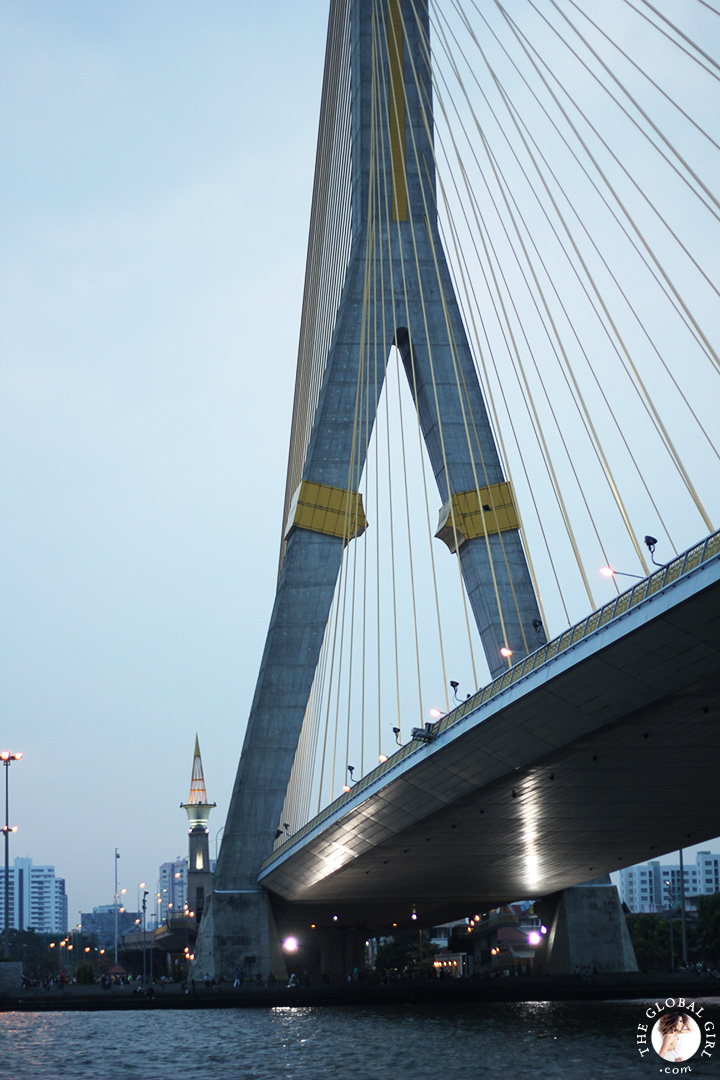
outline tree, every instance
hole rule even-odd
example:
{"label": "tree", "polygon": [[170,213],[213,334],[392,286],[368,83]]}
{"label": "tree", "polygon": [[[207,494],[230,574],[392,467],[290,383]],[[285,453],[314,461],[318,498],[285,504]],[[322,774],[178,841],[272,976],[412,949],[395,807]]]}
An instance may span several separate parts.
{"label": "tree", "polygon": [[[670,967],[670,935],[669,920],[653,914],[636,914],[627,916],[627,926],[640,971],[667,971]],[[679,939],[674,942],[676,952]]]}
{"label": "tree", "polygon": [[95,975],[93,967],[90,963],[80,964],[78,968],[77,977],[77,983],[81,985],[93,985],[95,981]]}
{"label": "tree", "polygon": [[[670,918],[664,915],[640,913],[628,915],[626,919],[628,929],[640,971],[667,971],[671,969],[670,950]],[[673,919],[673,951],[676,969],[682,961],[682,935],[680,915],[676,912]],[[688,957],[691,961],[697,953],[698,928],[693,920],[688,918],[686,924]]]}
{"label": "tree", "polygon": [[713,965],[720,963],[720,893],[709,894],[696,897],[698,916],[697,934],[698,938],[698,949],[702,960]]}
{"label": "tree", "polygon": [[56,966],[56,962],[51,954],[50,942],[53,938],[53,934],[39,933],[33,928],[19,931],[14,929],[9,931],[9,956],[11,960],[22,962],[24,975],[36,979],[46,977]]}
{"label": "tree", "polygon": [[438,951],[437,947],[424,932],[411,932],[386,939],[378,948],[375,963],[375,970],[382,971],[386,970],[402,972],[406,969],[420,970],[432,966],[432,959]]}

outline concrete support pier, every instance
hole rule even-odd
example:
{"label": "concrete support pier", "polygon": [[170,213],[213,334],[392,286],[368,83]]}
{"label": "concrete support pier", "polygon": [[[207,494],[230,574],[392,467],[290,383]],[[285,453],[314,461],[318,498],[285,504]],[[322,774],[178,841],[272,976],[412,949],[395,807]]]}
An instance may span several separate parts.
{"label": "concrete support pier", "polygon": [[567,889],[544,900],[535,907],[548,929],[543,947],[536,956],[535,964],[538,974],[557,976],[574,975],[577,969],[602,973],[638,972],[638,967],[617,889],[608,876]]}

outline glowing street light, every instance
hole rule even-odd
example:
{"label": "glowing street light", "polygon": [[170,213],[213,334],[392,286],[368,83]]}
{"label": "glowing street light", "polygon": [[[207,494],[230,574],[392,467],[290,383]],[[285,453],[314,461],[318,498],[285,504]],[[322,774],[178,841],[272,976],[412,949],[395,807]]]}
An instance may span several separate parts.
{"label": "glowing street light", "polygon": [[627,576],[639,580],[643,580],[641,575],[627,573],[618,571],[608,566],[600,567],[600,573],[607,578],[612,578],[616,576]]}

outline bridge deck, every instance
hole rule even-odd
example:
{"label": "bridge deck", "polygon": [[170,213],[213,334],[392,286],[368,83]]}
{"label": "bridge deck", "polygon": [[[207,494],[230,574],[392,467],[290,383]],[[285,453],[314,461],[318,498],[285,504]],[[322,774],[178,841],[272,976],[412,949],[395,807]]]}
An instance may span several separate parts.
{"label": "bridge deck", "polygon": [[466,713],[444,720],[444,728],[429,744],[416,743],[328,809],[267,859],[259,879],[264,887],[293,906],[307,905],[308,918],[322,921],[330,910],[342,910],[344,919],[376,927],[406,922],[414,906],[419,916],[442,918],[465,914],[474,906],[543,895],[689,844],[699,843],[720,834],[720,805],[716,789],[720,757],[720,558],[716,544],[680,574],[667,574],[656,591],[646,588],[643,599],[577,639],[570,645]]}

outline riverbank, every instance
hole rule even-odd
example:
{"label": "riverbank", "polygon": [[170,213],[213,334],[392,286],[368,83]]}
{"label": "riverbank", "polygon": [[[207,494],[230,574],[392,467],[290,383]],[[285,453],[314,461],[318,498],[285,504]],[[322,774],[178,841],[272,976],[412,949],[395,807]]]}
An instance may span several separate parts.
{"label": "riverbank", "polygon": [[302,989],[278,985],[267,987],[253,985],[212,990],[199,985],[194,992],[185,992],[176,984],[155,984],[153,997],[138,992],[136,986],[114,986],[107,990],[97,986],[74,986],[28,989],[0,994],[0,1012],[16,1012],[193,1009],[217,1009],[338,1006],[373,1006],[484,1001],[491,1002],[556,1001],[617,1001],[637,999],[664,1000],[668,998],[692,1000],[720,996],[720,980],[709,976],[678,974],[623,974],[619,975],[597,975],[586,978],[533,976],[525,977],[411,980],[386,984],[362,980],[349,983],[318,983]]}

